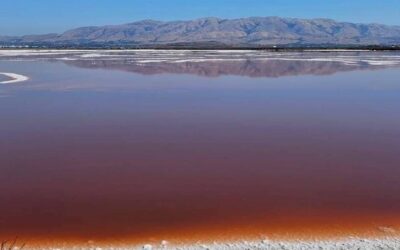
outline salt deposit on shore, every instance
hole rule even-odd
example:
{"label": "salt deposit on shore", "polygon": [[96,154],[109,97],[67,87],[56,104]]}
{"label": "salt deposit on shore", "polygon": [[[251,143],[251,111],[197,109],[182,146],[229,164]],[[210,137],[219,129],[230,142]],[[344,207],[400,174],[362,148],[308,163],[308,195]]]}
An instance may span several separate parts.
{"label": "salt deposit on shore", "polygon": [[303,250],[326,249],[344,250],[355,249],[363,249],[367,250],[382,249],[391,249],[395,250],[400,249],[400,237],[388,236],[387,237],[371,239],[367,238],[359,238],[351,237],[343,239],[333,240],[326,240],[304,241],[300,240],[286,241],[280,241],[270,240],[266,238],[255,241],[217,242],[211,243],[205,243],[199,242],[191,244],[186,243],[178,244],[171,243],[166,241],[162,241],[158,243],[146,244],[131,246],[115,246],[111,245],[107,246],[103,245],[97,245],[93,242],[89,242],[87,246],[74,246],[54,247],[42,248],[44,247],[32,248],[26,247],[23,249],[63,250],[71,249],[80,250],[92,249],[101,250],[109,249],[118,250],[141,250],[139,249],[154,250],[160,249],[169,250],[195,250],[199,249],[220,250],[239,250],[244,249],[253,250]]}
{"label": "salt deposit on shore", "polygon": [[7,77],[11,78],[11,80],[0,81],[0,84],[9,84],[13,83],[22,82],[30,79],[29,78],[29,77],[23,75],[12,73],[10,73],[0,72],[0,75],[3,75]]}

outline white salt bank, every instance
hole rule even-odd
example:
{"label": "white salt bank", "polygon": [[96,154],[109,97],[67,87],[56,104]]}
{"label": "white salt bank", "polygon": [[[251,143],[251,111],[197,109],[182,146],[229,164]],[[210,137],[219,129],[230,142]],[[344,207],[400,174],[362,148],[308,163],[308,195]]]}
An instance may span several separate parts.
{"label": "white salt bank", "polygon": [[23,75],[12,73],[10,73],[0,72],[0,75],[3,75],[7,77],[12,78],[10,80],[0,81],[0,84],[9,84],[21,82],[29,80],[29,77]]}

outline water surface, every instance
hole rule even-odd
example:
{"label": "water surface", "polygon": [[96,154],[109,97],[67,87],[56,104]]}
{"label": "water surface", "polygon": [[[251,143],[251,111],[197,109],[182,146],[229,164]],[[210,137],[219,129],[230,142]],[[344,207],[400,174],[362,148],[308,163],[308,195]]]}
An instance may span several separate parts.
{"label": "water surface", "polygon": [[181,55],[135,52],[71,52],[0,55],[0,71],[22,74],[31,77],[26,82],[0,86],[0,238],[18,237],[40,242],[66,241],[135,242],[146,241],[211,239],[267,235],[271,237],[306,237],[389,233],[381,228],[400,229],[400,167],[400,83],[399,55],[395,53],[330,53],[282,54],[248,54],[216,52],[185,52]]}

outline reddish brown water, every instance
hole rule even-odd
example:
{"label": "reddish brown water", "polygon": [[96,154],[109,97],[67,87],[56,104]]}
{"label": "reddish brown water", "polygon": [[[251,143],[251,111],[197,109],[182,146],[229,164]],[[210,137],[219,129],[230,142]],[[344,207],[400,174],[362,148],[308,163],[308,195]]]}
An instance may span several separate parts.
{"label": "reddish brown water", "polygon": [[0,238],[19,237],[39,242],[68,241],[132,242],[168,239],[192,240],[267,235],[281,237],[305,237],[379,233],[379,227],[399,228],[400,224],[400,89],[398,68],[372,71],[356,71],[325,76],[304,76],[273,78],[257,78],[222,76],[215,78],[170,74],[147,76],[115,71],[72,68],[60,63],[28,62],[1,62],[4,71],[24,73],[33,77],[31,81],[18,85],[0,86]]}

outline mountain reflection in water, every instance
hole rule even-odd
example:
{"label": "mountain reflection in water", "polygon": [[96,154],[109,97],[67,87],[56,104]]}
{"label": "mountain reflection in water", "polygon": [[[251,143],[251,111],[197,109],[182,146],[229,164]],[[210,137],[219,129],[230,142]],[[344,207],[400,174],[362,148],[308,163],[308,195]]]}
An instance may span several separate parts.
{"label": "mountain reflection in water", "polygon": [[158,74],[189,74],[210,77],[216,77],[225,75],[229,75],[253,77],[277,77],[303,75],[327,75],[347,71],[380,69],[390,67],[400,66],[400,57],[395,57],[392,53],[390,58],[385,57],[385,53],[378,53],[365,57],[365,53],[292,53],[274,55],[270,53],[264,54],[262,52],[255,55],[258,56],[246,55],[241,56],[233,54],[229,55],[219,55],[196,57],[184,57],[184,54],[177,58],[148,58],[144,60],[141,58],[136,58],[137,60],[121,58],[116,59],[112,57],[106,59],[100,56],[96,59],[88,60],[76,60],[64,61],[69,65],[85,68],[119,70],[136,73],[149,75]]}
{"label": "mountain reflection in water", "polygon": [[0,51],[0,59],[23,60],[37,60],[62,61],[69,65],[82,68],[119,70],[129,72],[148,75],[159,74],[188,74],[211,77],[227,75],[254,77],[275,77],[305,75],[327,75],[339,72],[362,70],[372,70],[400,66],[400,53],[395,52],[299,52],[238,51],[201,51],[179,50],[84,50],[73,50],[67,51],[59,50],[39,50],[37,51]]}
{"label": "mountain reflection in water", "polygon": [[328,62],[282,61],[278,60],[264,61],[258,61],[249,59],[244,61],[226,61],[220,62],[216,61],[206,62],[195,62],[167,63],[161,62],[141,64],[133,64],[128,61],[122,60],[96,60],[90,61],[86,60],[70,61],[65,62],[69,65],[75,66],[83,68],[121,70],[136,73],[149,75],[158,74],[189,74],[210,77],[216,77],[226,75],[232,75],[254,77],[277,77],[303,75],[324,75],[333,74],[337,72],[346,71],[372,69],[382,68],[385,66],[375,66],[367,64],[353,64],[349,65],[338,62]]}

